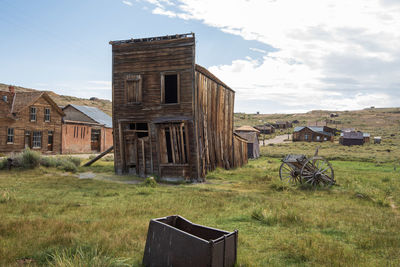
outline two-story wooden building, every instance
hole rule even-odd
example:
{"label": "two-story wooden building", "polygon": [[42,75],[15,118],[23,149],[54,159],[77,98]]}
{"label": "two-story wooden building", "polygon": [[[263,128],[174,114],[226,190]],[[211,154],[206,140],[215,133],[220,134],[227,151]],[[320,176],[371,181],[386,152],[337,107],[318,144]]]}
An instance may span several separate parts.
{"label": "two-story wooden building", "polygon": [[15,92],[14,88],[10,86],[8,91],[0,91],[0,152],[4,153],[17,152],[21,151],[26,148],[30,148],[37,151],[53,154],[60,153],[61,149],[61,124],[64,113],[49,96],[46,92],[37,91],[33,92]]}
{"label": "two-story wooden building", "polygon": [[234,91],[206,69],[195,63],[195,34],[177,35],[117,41],[112,41],[112,61],[113,113],[115,168],[117,173],[135,173],[141,175],[155,174],[162,178],[178,178],[202,180],[208,170],[212,170],[217,167],[230,168],[242,165],[247,162],[247,146],[246,141],[233,133]]}

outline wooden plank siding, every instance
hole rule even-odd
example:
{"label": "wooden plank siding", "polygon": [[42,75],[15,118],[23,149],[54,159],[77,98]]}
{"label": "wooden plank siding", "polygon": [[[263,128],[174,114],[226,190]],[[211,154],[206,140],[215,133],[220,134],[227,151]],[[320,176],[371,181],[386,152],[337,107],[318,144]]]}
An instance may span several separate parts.
{"label": "wooden plank siding", "polygon": [[[203,180],[207,172],[218,167],[229,168],[240,165],[234,163],[233,113],[234,103],[234,91],[221,82],[206,70],[195,64],[195,39],[194,34],[190,34],[170,39],[162,37],[110,42],[112,49],[113,124],[114,134],[115,171],[119,174],[128,173],[133,171],[142,176],[154,174],[164,178],[179,178]],[[140,80],[140,93],[142,98],[140,103],[127,103],[125,86],[127,77],[133,75]],[[164,103],[165,75],[176,74],[178,91],[177,95],[178,103]],[[148,129],[147,133],[141,133],[134,126],[139,125]],[[134,134],[127,139],[127,135],[130,130]],[[143,143],[142,138],[148,138],[148,142]],[[132,146],[127,146],[127,142],[131,142]],[[136,141],[129,141],[131,137]],[[127,158],[131,159],[128,165]]]}
{"label": "wooden plank siding", "polygon": [[[16,113],[17,118],[13,119],[6,117],[0,117],[0,152],[4,153],[19,152],[25,149],[25,133],[29,131],[32,139],[33,131],[41,132],[41,148],[31,148],[33,150],[48,154],[57,154],[61,152],[61,132],[62,112],[55,107],[54,104],[48,101],[48,96],[41,95],[33,103],[26,103],[26,107],[23,108]],[[14,128],[14,142],[11,144],[7,142],[7,128]],[[48,132],[53,131],[53,141],[52,150],[48,150]],[[35,107],[37,111],[36,117],[36,121],[30,121],[30,107]],[[50,108],[50,121],[45,121],[44,116],[45,108]],[[16,93],[20,95],[24,93]]]}

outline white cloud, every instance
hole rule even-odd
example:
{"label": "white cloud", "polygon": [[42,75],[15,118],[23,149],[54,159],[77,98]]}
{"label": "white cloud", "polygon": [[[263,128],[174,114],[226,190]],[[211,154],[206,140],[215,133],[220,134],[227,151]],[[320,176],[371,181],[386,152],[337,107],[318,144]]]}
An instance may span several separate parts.
{"label": "white cloud", "polygon": [[242,36],[245,40],[256,40],[274,47],[278,51],[266,53],[261,62],[248,58],[233,61],[230,65],[213,66],[209,69],[237,91],[236,101],[257,99],[274,100],[285,106],[306,107],[303,103],[312,103],[313,108],[347,109],[364,108],[362,105],[387,106],[400,102],[400,95],[396,93],[400,86],[400,3],[394,0],[307,0],[303,1],[283,0],[276,1],[254,0],[238,0],[234,2],[227,0],[177,0],[173,11],[156,0],[146,0],[152,2],[157,2],[153,13],[171,17],[198,20],[209,26],[218,28],[224,32]]}
{"label": "white cloud", "polygon": [[121,2],[126,5],[131,6],[133,5],[132,2],[124,0]]}

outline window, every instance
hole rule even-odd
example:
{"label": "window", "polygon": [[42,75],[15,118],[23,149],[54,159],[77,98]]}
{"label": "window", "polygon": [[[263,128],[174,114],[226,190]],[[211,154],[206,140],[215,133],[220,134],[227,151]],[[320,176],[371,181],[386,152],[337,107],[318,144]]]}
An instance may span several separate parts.
{"label": "window", "polygon": [[316,140],[319,141],[321,140],[321,137],[320,136],[316,136]]}
{"label": "window", "polygon": [[7,133],[7,144],[11,144],[14,143],[14,128],[8,128]]}
{"label": "window", "polygon": [[324,141],[327,141],[327,137],[324,137]]}
{"label": "window", "polygon": [[137,137],[140,138],[146,137],[149,135],[148,128],[148,124],[146,123],[128,123],[130,124],[126,124],[125,129],[130,131],[134,131],[135,132]]}
{"label": "window", "polygon": [[31,107],[30,110],[30,121],[36,121],[37,110],[36,107]]}
{"label": "window", "polygon": [[33,148],[41,148],[42,144],[42,132],[38,131],[33,131]]}
{"label": "window", "polygon": [[168,124],[160,125],[159,137],[160,143],[160,149],[161,163],[166,164],[184,164],[188,163],[188,150],[186,136],[186,129],[184,123],[172,123]]}
{"label": "window", "polygon": [[53,149],[53,134],[54,132],[52,131],[48,131],[48,151],[52,151]]}
{"label": "window", "polygon": [[46,122],[50,122],[50,108],[45,108],[44,117],[44,121]]}
{"label": "window", "polygon": [[162,84],[162,103],[166,104],[170,104],[179,103],[179,75],[176,73],[172,74],[164,74],[163,73],[161,82]]}
{"label": "window", "polygon": [[125,95],[127,103],[138,103],[142,102],[142,82],[141,75],[131,75],[133,74],[126,76],[125,85]]}
{"label": "window", "polygon": [[307,134],[305,134],[304,137],[305,140],[307,141],[309,137],[309,135]]}

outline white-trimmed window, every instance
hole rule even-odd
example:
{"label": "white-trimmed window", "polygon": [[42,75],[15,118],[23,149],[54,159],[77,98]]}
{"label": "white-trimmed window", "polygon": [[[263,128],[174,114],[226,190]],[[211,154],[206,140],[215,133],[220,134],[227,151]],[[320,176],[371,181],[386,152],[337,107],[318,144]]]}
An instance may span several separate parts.
{"label": "white-trimmed window", "polygon": [[30,121],[36,121],[37,115],[37,108],[35,107],[30,107]]}
{"label": "white-trimmed window", "polygon": [[33,148],[41,148],[42,146],[42,132],[38,131],[33,131]]}
{"label": "white-trimmed window", "polygon": [[321,136],[316,136],[316,140],[319,141],[321,140]]}
{"label": "white-trimmed window", "polygon": [[46,122],[50,122],[50,108],[45,108],[44,111],[44,121]]}
{"label": "white-trimmed window", "polygon": [[7,131],[7,144],[11,144],[14,143],[14,128],[8,128]]}
{"label": "white-trimmed window", "polygon": [[309,135],[307,134],[304,135],[304,140],[306,140],[307,141],[309,137]]}

